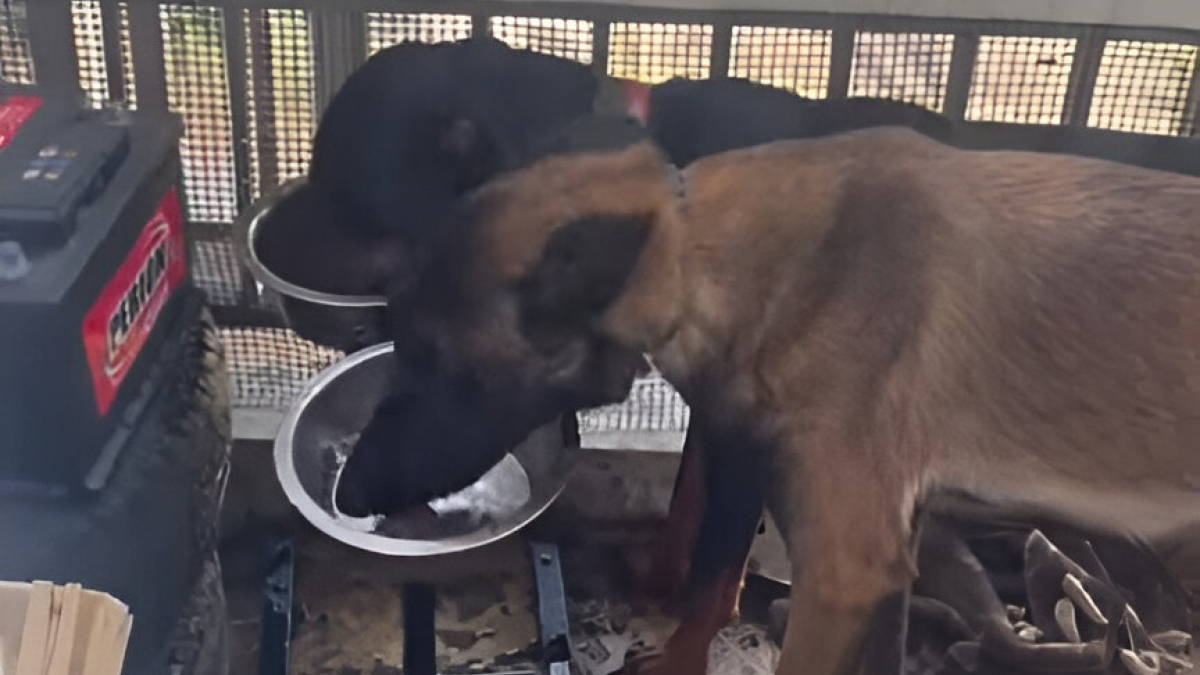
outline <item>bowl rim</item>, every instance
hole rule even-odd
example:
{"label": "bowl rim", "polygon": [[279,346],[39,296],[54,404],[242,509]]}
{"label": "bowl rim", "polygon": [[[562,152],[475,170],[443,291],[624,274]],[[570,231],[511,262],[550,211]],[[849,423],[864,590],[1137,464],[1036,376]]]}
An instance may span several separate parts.
{"label": "bowl rim", "polygon": [[251,204],[236,220],[235,226],[238,231],[236,236],[241,252],[240,258],[257,282],[281,295],[321,305],[347,308],[386,307],[387,298],[379,295],[346,295],[322,292],[295,284],[280,277],[262,262],[258,256],[255,243],[261,224],[279,202],[307,183],[307,177],[301,176],[286,181]]}
{"label": "bowl rim", "polygon": [[[355,352],[326,368],[308,383],[286,412],[274,441],[273,452],[276,475],[288,499],[307,521],[325,534],[343,543],[362,550],[395,557],[417,558],[453,554],[481,547],[511,536],[538,517],[555,502],[565,488],[579,455],[579,450],[564,449],[574,455],[559,484],[547,492],[545,499],[531,508],[527,505],[501,528],[482,528],[471,534],[461,535],[452,540],[434,540],[402,539],[346,528],[320,506],[301,485],[295,465],[292,447],[296,428],[309,403],[331,382],[344,373],[370,360],[389,353],[394,349],[392,343],[381,343]],[[482,531],[489,534],[478,536]]]}

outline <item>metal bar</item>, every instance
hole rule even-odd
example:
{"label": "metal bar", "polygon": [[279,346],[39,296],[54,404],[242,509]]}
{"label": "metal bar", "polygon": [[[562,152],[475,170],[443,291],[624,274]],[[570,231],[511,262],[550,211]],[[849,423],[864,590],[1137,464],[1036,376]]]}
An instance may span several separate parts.
{"label": "metal bar", "polygon": [[947,79],[947,89],[942,113],[955,120],[964,120],[978,52],[979,38],[978,34],[956,34],[950,67]]}
{"label": "metal bar", "polygon": [[158,4],[130,3],[128,8],[132,58],[136,79],[138,107],[143,110],[156,111],[167,111],[168,107],[164,44],[160,21],[159,8]]}
{"label": "metal bar", "polygon": [[727,19],[723,21],[712,22],[713,38],[711,48],[710,71],[710,77],[720,79],[727,78],[729,74],[732,45],[733,23]]}
{"label": "metal bar", "polygon": [[80,81],[79,68],[70,3],[66,0],[40,0],[26,3],[26,12],[31,56],[38,82],[59,85],[70,83],[78,88]]}
{"label": "metal bar", "polygon": [[230,114],[235,172],[236,209],[239,213],[249,205],[250,157],[248,144],[250,140],[249,113],[250,98],[248,94],[247,67],[245,10],[228,10],[223,13],[224,43],[226,58],[226,74],[230,98]]}
{"label": "metal bar", "polygon": [[592,68],[598,77],[606,76],[608,72],[611,26],[608,21],[597,20],[593,22]]}
{"label": "metal bar", "polygon": [[336,10],[326,9],[316,10],[311,13],[310,26],[314,50],[316,75],[315,80],[316,116],[320,116],[346,79],[367,57],[366,31],[363,16],[357,12],[345,11],[340,8]]}
{"label": "metal bar", "polygon": [[[740,12],[747,15],[774,16],[799,13],[814,14],[843,13],[882,19],[926,23],[936,21],[1025,23],[1031,25],[1108,25],[1136,29],[1146,27],[1163,30],[1200,31],[1200,15],[1187,0],[1151,3],[1099,3],[1094,0],[1061,0],[1057,2],[963,3],[931,2],[920,0],[753,0],[736,3]],[[592,11],[625,14],[641,11],[668,12],[677,15],[687,12],[712,12],[714,3],[710,0],[673,0],[666,9],[663,0],[508,0],[505,5],[524,15],[527,7],[535,11],[560,15],[569,12]],[[318,0],[206,0],[205,4],[215,6],[319,8],[329,2]],[[405,0],[405,11],[419,12],[474,11],[466,8],[488,5],[484,0],[462,0],[453,3],[454,10],[448,10],[445,0]],[[398,6],[396,0],[340,0],[336,3],[345,9],[383,11]],[[129,0],[131,4],[152,4],[159,0]]]}
{"label": "metal bar", "polygon": [[539,629],[542,648],[542,663],[550,675],[569,675],[571,659],[569,620],[558,549],[554,544],[529,542],[534,569],[537,596]]}
{"label": "metal bar", "polygon": [[1193,70],[1186,101],[1184,114],[1179,131],[1181,136],[1192,136],[1200,134],[1200,50],[1193,59]]}
{"label": "metal bar", "polygon": [[843,25],[833,29],[831,39],[830,70],[827,97],[831,99],[844,98],[848,96],[854,56],[855,37],[857,30],[851,25]]}
{"label": "metal bar", "polygon": [[127,88],[123,58],[121,34],[121,9],[119,5],[114,3],[101,3],[100,8],[104,59],[106,66],[108,98],[112,101],[121,101],[125,100]]}
{"label": "metal bar", "polygon": [[[849,18],[874,30],[902,32],[935,32],[950,33],[976,30],[980,27],[994,27],[1003,22],[1002,34],[1050,37],[1078,36],[1081,23],[1024,21],[1009,17],[985,18],[930,16],[918,16],[890,10],[883,13],[847,11],[846,7],[778,9],[714,9],[708,6],[693,9],[658,7],[649,2],[643,5],[601,2],[595,0],[567,1],[509,0],[504,3],[505,13],[533,17],[568,18],[591,20],[660,21],[667,22],[704,23],[726,19],[737,25],[773,25],[806,28],[827,28],[838,19]],[[1176,26],[1140,27],[1132,25],[1113,26],[1113,35],[1127,39],[1200,45],[1200,31]],[[446,13],[477,14],[497,11],[492,0],[406,0],[403,11],[417,13]],[[288,8],[318,10],[329,9],[331,0],[205,0],[205,6],[248,8]],[[396,0],[340,0],[336,3],[338,10],[354,12],[377,11],[396,11]],[[146,4],[157,0],[130,0],[133,5]],[[109,4],[117,0],[100,0]]]}
{"label": "metal bar", "polygon": [[472,30],[472,36],[477,37],[487,37],[491,36],[491,13],[476,13],[471,16]]}
{"label": "metal bar", "polygon": [[403,675],[437,675],[435,618],[436,598],[434,588],[426,584],[410,583],[403,587]]}
{"label": "metal bar", "polygon": [[294,595],[294,570],[295,556],[292,542],[285,540],[278,545],[272,559],[266,579],[263,608],[258,675],[288,675],[291,642]]}
{"label": "metal bar", "polygon": [[[251,76],[246,65],[252,58],[247,52],[247,14],[260,12],[256,10],[233,9],[224,11],[223,15],[226,69],[230,98],[231,128],[233,139],[233,156],[235,171],[235,192],[236,212],[240,213],[249,206],[252,199],[252,167],[251,144],[254,140],[251,133],[249,116],[252,103],[261,111],[263,107],[257,97],[250,97],[251,88],[260,80]],[[246,306],[258,305],[258,293],[252,276],[244,266],[239,265],[238,272],[241,287],[240,302]],[[262,118],[260,114],[257,121],[261,126]]]}
{"label": "metal bar", "polygon": [[1107,37],[1105,28],[1086,28],[1078,41],[1071,73],[1068,80],[1063,118],[1063,124],[1069,126],[1087,126],[1098,73]]}
{"label": "metal bar", "polygon": [[265,190],[275,186],[280,182],[277,160],[277,145],[273,141],[276,137],[275,129],[276,123],[275,116],[270,112],[274,110],[274,79],[271,61],[273,50],[268,20],[263,9],[249,11],[248,21],[250,36],[249,61],[256,113],[253,138],[247,140],[256,146],[258,167],[259,189]]}

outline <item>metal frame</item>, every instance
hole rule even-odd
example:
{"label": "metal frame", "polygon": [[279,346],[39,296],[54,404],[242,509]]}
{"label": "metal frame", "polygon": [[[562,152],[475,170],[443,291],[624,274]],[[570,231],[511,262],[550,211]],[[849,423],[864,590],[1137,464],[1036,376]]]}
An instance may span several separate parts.
{"label": "metal frame", "polygon": [[[965,135],[980,146],[1024,149],[1069,148],[1095,154],[1081,139],[1095,140],[1100,149],[1200,174],[1200,160],[1185,159],[1195,144],[1181,138],[1110,134],[1087,128],[1096,78],[1107,41],[1128,40],[1200,46],[1200,24],[1183,17],[1170,28],[1150,28],[1133,25],[1086,25],[1087,14],[1057,14],[1053,23],[1022,20],[1041,17],[1036,11],[998,16],[979,9],[1004,4],[972,0],[956,3],[957,18],[918,16],[930,0],[903,0],[904,16],[870,9],[882,3],[891,6],[896,0],[848,0],[836,9],[851,8],[859,13],[833,13],[830,0],[756,0],[757,4],[736,3],[740,9],[721,8],[716,0],[631,0],[618,3],[522,0],[209,0],[201,5],[224,10],[225,77],[229,88],[237,208],[243,210],[254,194],[254,177],[264,189],[277,184],[281,173],[273,141],[283,123],[270,114],[251,114],[271,109],[273,46],[265,44],[266,9],[306,11],[313,64],[313,120],[317,119],[341,84],[368,56],[366,12],[451,13],[469,16],[474,34],[488,33],[492,16],[577,19],[593,23],[592,63],[597,73],[608,73],[612,21],[710,25],[709,77],[725,77],[731,70],[733,30],[741,26],[767,26],[831,31],[827,96],[837,98],[849,93],[856,33],[863,31],[955,35],[942,105],[944,114],[961,121],[967,111],[982,36],[1074,37],[1077,47],[1068,83],[1060,141],[1049,141],[1050,129],[1027,125],[965,124]],[[27,19],[34,73],[44,83],[78,82],[78,70],[69,0],[27,0]],[[169,108],[159,0],[127,0],[138,107],[161,111]],[[109,95],[118,100],[126,94],[118,0],[99,0]],[[223,326],[283,328],[280,317],[261,306],[253,279],[242,269],[239,305],[213,307]],[[235,411],[235,434],[239,437],[272,438],[282,411],[255,408]],[[1181,136],[1196,133],[1200,105],[1200,70],[1197,66],[1188,85],[1188,105],[1178,130]],[[195,228],[199,240],[227,241],[231,231],[228,223],[197,224]],[[663,432],[635,431],[632,438],[653,437],[645,449],[676,448],[675,440],[663,441]],[[1031,7],[1028,3],[1045,4],[1043,0],[1015,0],[1007,5]],[[786,4],[798,11],[779,11]]]}
{"label": "metal frame", "polygon": [[[963,118],[981,34],[1048,37],[1073,37],[1079,40],[1066,100],[1065,123],[1069,126],[1086,126],[1095,79],[1106,42],[1120,39],[1200,45],[1200,30],[1139,28],[1131,26],[1087,27],[1075,24],[903,16],[879,14],[834,14],[812,11],[725,10],[669,8],[614,3],[469,0],[410,0],[402,3],[386,0],[342,0],[335,4],[325,0],[209,0],[204,5],[224,9],[225,18],[226,77],[230,87],[232,128],[235,139],[249,139],[249,93],[251,86],[257,98],[267,94],[255,85],[270,78],[268,55],[245,49],[246,23],[258,29],[265,9],[308,9],[315,65],[316,116],[320,115],[345,78],[367,58],[365,11],[456,12],[471,16],[474,34],[487,34],[491,15],[588,20],[594,22],[593,63],[601,73],[608,67],[609,25],[612,20],[704,24],[712,26],[710,77],[725,77],[729,72],[733,26],[760,25],[831,30],[833,35],[828,92],[830,98],[847,95],[856,32],[867,30],[879,32],[952,33],[956,39],[944,103],[948,116]],[[79,81],[70,14],[70,0],[39,0],[28,3],[29,33],[35,72],[49,81]],[[166,83],[157,0],[133,0],[128,3],[140,107],[163,110],[167,109]],[[115,0],[101,0],[110,93],[118,98],[124,91]],[[269,149],[261,140],[273,136],[271,116],[259,116],[256,137],[260,177],[266,187],[278,181]],[[239,178],[237,206],[244,209],[249,199],[250,150],[243,140],[234,149],[235,168]],[[1198,106],[1193,104],[1182,126],[1194,129]],[[248,81],[243,64],[250,62],[255,81]],[[1196,100],[1200,86],[1193,83],[1192,100]]]}
{"label": "metal frame", "polygon": [[[542,659],[537,672],[515,671],[496,675],[570,675],[571,655],[569,617],[557,545],[543,542],[528,542],[534,579]],[[258,675],[288,675],[295,609],[294,584],[296,554],[293,541],[284,538],[275,545],[264,583]],[[436,652],[436,589],[427,583],[411,582],[403,586],[403,672],[407,675],[437,675]]]}

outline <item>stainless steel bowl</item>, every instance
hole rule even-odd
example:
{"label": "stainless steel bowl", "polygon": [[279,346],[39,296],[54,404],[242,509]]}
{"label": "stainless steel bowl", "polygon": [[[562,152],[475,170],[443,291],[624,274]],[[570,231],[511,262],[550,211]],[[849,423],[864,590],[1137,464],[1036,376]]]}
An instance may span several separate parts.
{"label": "stainless steel bowl", "polygon": [[346,352],[350,352],[385,341],[382,329],[383,314],[386,308],[386,297],[372,295],[343,295],[321,292],[295,284],[279,276],[262,262],[258,248],[258,235],[267,227],[286,227],[286,223],[277,223],[270,219],[273,207],[306,183],[302,177],[285,183],[250,206],[235,222],[237,244],[242,261],[262,289],[263,298],[280,311],[288,327],[307,340]]}
{"label": "stainless steel bowl", "polygon": [[[365,348],[324,370],[306,388],[287,413],[275,441],[274,454],[277,475],[289,499],[309,522],[331,537],[360,549],[393,556],[419,557],[453,553],[485,545],[516,532],[543,512],[559,496],[581,451],[564,443],[562,427],[557,421],[536,430],[475,485],[431,505],[444,514],[435,518],[388,518],[389,536],[365,530],[360,519],[349,519],[322,505],[329,490],[330,458],[340,440],[361,430],[385,392],[391,343]],[[472,508],[475,518],[464,516]]]}

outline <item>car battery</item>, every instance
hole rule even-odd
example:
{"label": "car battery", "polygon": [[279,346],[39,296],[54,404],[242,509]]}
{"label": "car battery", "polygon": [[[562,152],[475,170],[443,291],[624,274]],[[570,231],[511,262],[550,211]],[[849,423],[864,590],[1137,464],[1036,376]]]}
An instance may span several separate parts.
{"label": "car battery", "polygon": [[16,490],[55,495],[75,495],[102,488],[153,389],[150,367],[183,302],[182,297],[193,290],[184,222],[178,142],[182,126],[176,115],[88,107],[79,91],[2,84],[0,96],[0,493]]}

